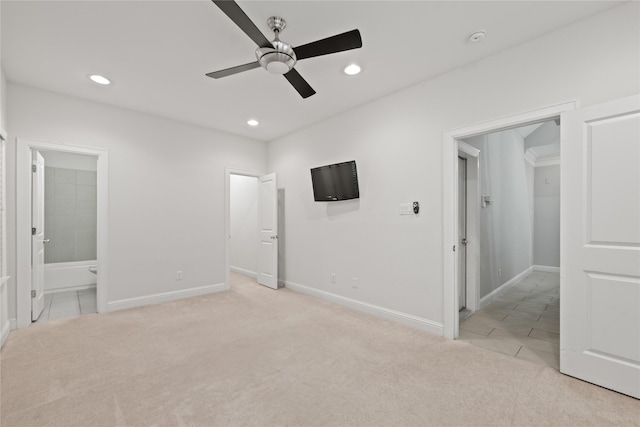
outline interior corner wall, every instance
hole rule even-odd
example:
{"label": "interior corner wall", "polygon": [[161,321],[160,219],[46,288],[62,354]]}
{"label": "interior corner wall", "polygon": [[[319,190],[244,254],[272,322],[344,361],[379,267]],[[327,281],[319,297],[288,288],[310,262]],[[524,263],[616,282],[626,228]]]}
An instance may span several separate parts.
{"label": "interior corner wall", "polygon": [[255,177],[231,174],[230,179],[230,241],[231,245],[230,262],[231,270],[255,277],[257,273],[257,250],[259,239],[258,204],[258,179]]}
{"label": "interior corner wall", "polygon": [[535,208],[534,219],[534,264],[539,266],[560,267],[560,165],[552,165],[554,166],[535,167],[535,188],[534,204]]}
{"label": "interior corner wall", "polygon": [[479,160],[480,178],[480,194],[489,196],[492,201],[480,209],[480,298],[484,297],[531,267],[532,255],[532,221],[533,207],[531,203],[532,174],[526,169],[531,166],[524,160],[524,138],[514,129],[465,139],[467,143],[480,150]]}
{"label": "interior corner wall", "polygon": [[[108,235],[109,278],[108,303],[170,292],[178,292],[209,285],[223,284],[225,280],[225,168],[266,172],[266,143],[137,112],[57,94],[8,82],[9,142],[7,146],[7,186],[8,270],[14,278],[16,269],[15,214],[15,142],[17,137],[109,150],[109,202]],[[16,284],[12,277],[9,283],[10,316],[16,317]],[[184,280],[176,280],[176,270],[184,271]]]}
{"label": "interior corner wall", "polygon": [[[268,169],[278,173],[279,192],[284,198],[284,233],[279,245],[286,262],[280,272],[281,280],[354,300],[437,322],[443,322],[443,233],[442,142],[445,131],[575,100],[584,107],[640,92],[640,23],[637,18],[640,11],[640,2],[627,2],[599,14],[469,65],[431,79],[270,142]],[[352,159],[357,160],[361,199],[345,202],[319,203],[313,201],[309,168]],[[419,201],[422,209],[418,215],[399,215],[399,203]],[[331,283],[330,273],[336,273],[336,283]],[[354,277],[358,279],[356,287],[351,282]]]}

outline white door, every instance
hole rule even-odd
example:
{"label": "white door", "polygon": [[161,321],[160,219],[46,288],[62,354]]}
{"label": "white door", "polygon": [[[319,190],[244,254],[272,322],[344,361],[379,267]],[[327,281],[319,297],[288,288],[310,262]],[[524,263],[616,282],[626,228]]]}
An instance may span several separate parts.
{"label": "white door", "polygon": [[459,310],[466,309],[466,251],[467,215],[466,200],[467,196],[466,191],[466,168],[467,162],[465,158],[458,157],[458,249],[458,265],[457,274]]}
{"label": "white door", "polygon": [[259,220],[260,240],[258,250],[258,270],[257,279],[258,283],[274,289],[278,289],[278,199],[276,174],[274,173],[259,177]]}
{"label": "white door", "polygon": [[44,225],[44,159],[40,153],[34,150],[33,152],[32,175],[32,275],[31,279],[32,299],[32,320],[34,321],[38,319],[44,308],[44,246],[45,242]]}
{"label": "white door", "polygon": [[561,313],[560,370],[564,373],[640,399],[640,96],[634,96],[562,114],[561,239]]}

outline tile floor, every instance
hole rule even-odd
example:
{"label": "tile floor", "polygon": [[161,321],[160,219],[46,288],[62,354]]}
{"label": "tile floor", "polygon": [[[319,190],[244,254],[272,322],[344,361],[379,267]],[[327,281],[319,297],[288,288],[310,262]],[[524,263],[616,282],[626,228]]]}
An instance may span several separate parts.
{"label": "tile floor", "polygon": [[91,313],[97,313],[96,298],[96,288],[91,289],[77,290],[45,294],[45,305],[42,313],[37,322],[42,322]]}
{"label": "tile floor", "polygon": [[477,311],[460,323],[459,339],[484,348],[559,369],[559,273],[533,272],[515,285],[499,295],[486,307]]}

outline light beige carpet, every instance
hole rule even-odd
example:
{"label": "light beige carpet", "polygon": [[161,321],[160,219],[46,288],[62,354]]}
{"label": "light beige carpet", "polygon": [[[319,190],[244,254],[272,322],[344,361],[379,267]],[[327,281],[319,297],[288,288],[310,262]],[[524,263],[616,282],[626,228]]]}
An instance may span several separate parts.
{"label": "light beige carpet", "polygon": [[237,275],[232,291],[103,315],[91,315],[39,324],[12,333],[1,353],[1,426],[186,426],[321,425],[362,426],[496,425],[625,426],[640,425],[640,401],[563,375],[553,369],[439,337],[283,289],[275,291],[249,282],[239,283]]}

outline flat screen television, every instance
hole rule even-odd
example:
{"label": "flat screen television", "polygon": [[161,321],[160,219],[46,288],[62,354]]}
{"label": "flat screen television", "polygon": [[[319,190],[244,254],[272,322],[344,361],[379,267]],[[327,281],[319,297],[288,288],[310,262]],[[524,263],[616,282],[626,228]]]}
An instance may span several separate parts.
{"label": "flat screen television", "polygon": [[314,196],[314,200],[318,202],[323,201],[336,201],[354,199],[359,198],[359,191],[356,161],[349,161],[315,168],[311,169],[311,173]]}

